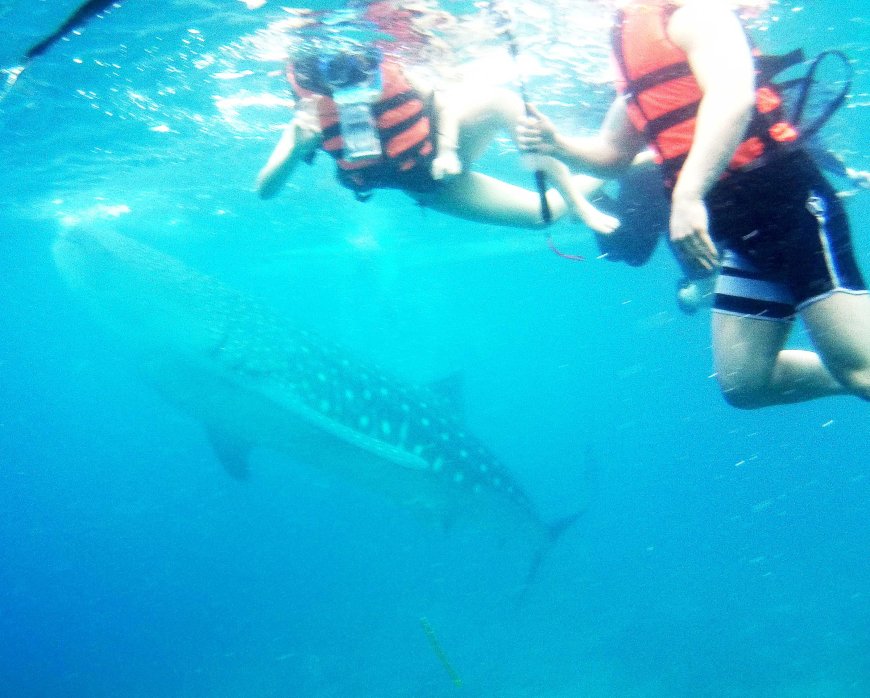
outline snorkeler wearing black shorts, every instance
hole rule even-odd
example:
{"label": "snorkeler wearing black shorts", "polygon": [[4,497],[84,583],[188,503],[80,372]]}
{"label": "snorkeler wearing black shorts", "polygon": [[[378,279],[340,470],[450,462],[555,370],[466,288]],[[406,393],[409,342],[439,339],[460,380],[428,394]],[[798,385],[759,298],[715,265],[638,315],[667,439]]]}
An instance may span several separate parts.
{"label": "snorkeler wearing black shorts", "polygon": [[[715,374],[724,398],[733,406],[748,409],[848,393],[870,401],[870,299],[852,254],[845,214],[834,193],[802,148],[801,134],[783,113],[781,96],[763,70],[737,15],[725,0],[625,0],[613,28],[614,57],[619,68],[618,92],[598,134],[587,138],[565,138],[537,110],[518,130],[518,142],[524,151],[552,155],[571,165],[608,177],[620,173],[648,145],[655,151],[670,198],[670,241],[685,261],[703,270],[722,269],[712,321]],[[817,351],[785,348],[794,316],[800,316]]]}
{"label": "snorkeler wearing black shorts", "polygon": [[[584,189],[590,192],[590,200],[602,210],[620,219],[620,227],[611,234],[596,233],[595,238],[602,258],[640,268],[648,263],[662,238],[668,239],[670,203],[656,166],[644,156],[619,178],[612,193],[599,190],[591,195],[593,186],[604,186],[605,180],[594,180]],[[835,193],[822,173],[836,176],[855,188],[870,188],[870,173],[851,169],[816,138],[804,144],[806,155],[794,156],[795,165],[783,161],[782,166],[796,168],[784,176],[779,168],[757,170],[756,176],[779,192],[797,192],[798,160],[808,173],[807,184],[822,201],[824,208],[826,247],[831,250],[836,273],[830,273],[827,265],[820,265],[813,276],[831,279],[834,286],[840,280],[843,288],[858,291],[862,285],[852,252],[847,220],[839,191]],[[720,284],[722,299],[717,307],[720,311],[753,314],[772,319],[785,319],[794,315],[795,305],[782,306],[794,297],[812,298],[818,295],[779,289],[774,293],[770,281],[759,269],[760,262],[751,262],[756,253],[746,254],[737,251],[726,253],[719,271],[725,273]],[[713,305],[715,273],[690,265],[675,253],[682,275],[677,285],[676,303],[684,313],[693,314],[701,307]],[[790,229],[799,230],[804,223],[807,233],[785,251],[790,258],[806,253],[810,256],[822,243],[814,226],[818,218],[807,219],[805,202],[784,203],[785,209],[801,214]],[[722,182],[722,213],[714,223],[714,230],[740,230],[741,221],[733,220],[727,208],[733,205],[735,211],[747,212],[757,207],[758,198],[751,196],[744,202],[726,194],[726,182]],[[774,253],[772,274],[776,275],[783,266]],[[772,214],[765,206],[759,214],[759,221]],[[748,181],[739,189],[752,191],[754,185]],[[796,259],[792,259],[787,268],[796,269]],[[753,291],[759,298],[753,301]]]}
{"label": "snorkeler wearing black shorts", "polygon": [[836,292],[867,294],[867,287],[858,267],[852,247],[848,220],[843,205],[832,186],[805,152],[798,151],[757,169],[732,175],[718,184],[707,198],[712,234],[724,251],[713,307],[720,312],[778,321],[792,322],[798,310]]}

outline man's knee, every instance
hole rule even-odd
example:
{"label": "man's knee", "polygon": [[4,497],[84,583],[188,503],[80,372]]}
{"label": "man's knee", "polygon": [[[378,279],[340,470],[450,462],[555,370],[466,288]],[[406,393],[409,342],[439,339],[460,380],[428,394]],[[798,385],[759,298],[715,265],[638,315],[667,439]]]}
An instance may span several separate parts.
{"label": "man's knee", "polygon": [[721,392],[724,399],[730,406],[738,409],[747,410],[758,409],[769,405],[770,401],[765,391],[748,386],[740,386],[727,389],[722,388]]}
{"label": "man's knee", "polygon": [[829,352],[823,356],[823,361],[827,369],[838,383],[848,392],[866,400],[870,400],[870,351],[852,351]]}
{"label": "man's knee", "polygon": [[720,373],[717,377],[721,393],[725,401],[731,406],[739,409],[748,410],[756,409],[770,405],[770,400],[767,382],[750,376],[743,375],[738,378],[736,375],[724,375]]}
{"label": "man's knee", "polygon": [[836,378],[849,392],[866,401],[870,401],[870,367],[866,367],[861,369],[836,372]]}

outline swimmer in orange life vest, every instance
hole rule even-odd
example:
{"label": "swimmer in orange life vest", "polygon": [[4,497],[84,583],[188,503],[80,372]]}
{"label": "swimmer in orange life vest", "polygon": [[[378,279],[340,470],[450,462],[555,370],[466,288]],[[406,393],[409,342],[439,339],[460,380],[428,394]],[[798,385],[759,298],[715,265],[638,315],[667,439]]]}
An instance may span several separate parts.
{"label": "swimmer in orange life vest", "polygon": [[[376,46],[332,40],[297,50],[288,68],[288,78],[301,103],[257,178],[256,190],[263,199],[277,195],[300,161],[309,162],[319,147],[335,158],[339,182],[365,200],[376,188],[399,188],[423,206],[472,221],[524,228],[537,228],[546,225],[538,193],[469,169],[501,130],[515,136],[515,128],[525,114],[521,97],[506,88],[459,86],[437,91],[413,78],[403,66]],[[529,169],[542,170],[555,188],[546,194],[553,221],[570,212],[594,230],[606,232],[616,229],[619,220],[596,209],[578,191],[565,164],[549,156],[522,156]]]}
{"label": "swimmer in orange life vest", "polygon": [[[716,282],[712,328],[716,376],[726,401],[744,409],[802,401],[830,395],[853,394],[870,401],[870,296],[855,259],[845,210],[834,190],[805,151],[793,126],[781,117],[776,90],[761,77],[756,85],[757,68],[745,29],[725,0],[630,0],[621,6],[613,33],[615,58],[621,74],[618,95],[596,136],[575,139],[562,136],[540,112],[518,128],[518,143],[523,151],[556,156],[570,165],[614,177],[648,144],[656,151],[671,198],[670,238],[678,252],[698,269],[721,269]],[[804,322],[816,352],[783,348],[796,317]]]}

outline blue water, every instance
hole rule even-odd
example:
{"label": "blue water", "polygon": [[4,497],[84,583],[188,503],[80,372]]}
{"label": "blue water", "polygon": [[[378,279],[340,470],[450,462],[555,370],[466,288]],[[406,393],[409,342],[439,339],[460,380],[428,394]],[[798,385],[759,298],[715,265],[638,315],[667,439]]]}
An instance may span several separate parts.
{"label": "blue water", "polygon": [[[595,259],[595,245],[583,228],[560,224],[553,233],[562,246],[587,256],[586,263],[567,262],[550,253],[541,234],[464,223],[418,209],[397,193],[379,193],[364,206],[336,186],[324,156],[276,201],[259,202],[251,185],[288,115],[286,106],[240,106],[233,115],[222,100],[269,93],[287,98],[278,60],[267,60],[254,49],[258,30],[284,16],[275,2],[255,13],[230,0],[128,1],[30,66],[0,110],[3,191],[0,228],[0,696],[95,696],[355,696],[870,696],[869,411],[847,397],[744,414],[723,404],[711,376],[707,314],[683,316],[672,301],[677,269],[664,250],[642,271]],[[417,383],[462,374],[466,423],[508,465],[549,521],[588,505],[589,511],[553,548],[520,603],[516,593],[529,562],[496,536],[474,528],[440,529],[372,493],[326,478],[283,455],[256,449],[250,482],[239,484],[222,473],[200,425],[145,383],[128,356],[73,300],[53,269],[49,246],[60,227],[104,225],[168,252]],[[760,37],[766,46],[842,47],[857,61],[852,100],[825,130],[826,140],[857,169],[870,169],[870,30],[863,1],[779,5]],[[0,4],[5,26],[0,64],[7,66],[78,3],[19,1]],[[575,85],[562,101],[538,78],[529,90],[570,128],[592,129],[599,120],[607,88]],[[859,260],[870,271],[870,192],[848,198]],[[492,149],[480,168],[525,183],[509,149]],[[426,617],[464,685],[455,688],[422,629]],[[606,21],[594,38],[561,26],[562,36],[600,48]],[[603,54],[590,50],[590,76],[602,73]]]}

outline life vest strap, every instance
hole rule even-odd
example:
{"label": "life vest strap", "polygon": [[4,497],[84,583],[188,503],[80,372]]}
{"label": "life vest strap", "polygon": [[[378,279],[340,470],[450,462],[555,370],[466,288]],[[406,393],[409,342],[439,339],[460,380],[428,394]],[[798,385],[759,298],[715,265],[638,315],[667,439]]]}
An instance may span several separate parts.
{"label": "life vest strap", "polygon": [[806,59],[804,50],[801,48],[796,48],[784,54],[761,54],[754,56],[754,62],[758,77],[758,83],[762,85],[771,83],[774,77],[780,73],[805,61]]}
{"label": "life vest strap", "polygon": [[663,114],[657,118],[649,119],[645,126],[646,132],[656,138],[664,131],[668,129],[692,118],[696,115],[701,100],[695,100]]}
{"label": "life vest strap", "polygon": [[398,93],[384,100],[380,100],[372,105],[371,110],[374,117],[379,117],[392,110],[402,106],[408,102],[420,98],[413,90],[407,90]]}
{"label": "life vest strap", "polygon": [[340,125],[338,121],[334,123],[329,125],[322,129],[322,139],[324,143],[334,138],[340,137],[341,135]]}
{"label": "life vest strap", "polygon": [[691,66],[685,61],[680,61],[657,69],[631,80],[627,82],[626,89],[634,95],[638,95],[663,83],[678,79],[692,76]]}

